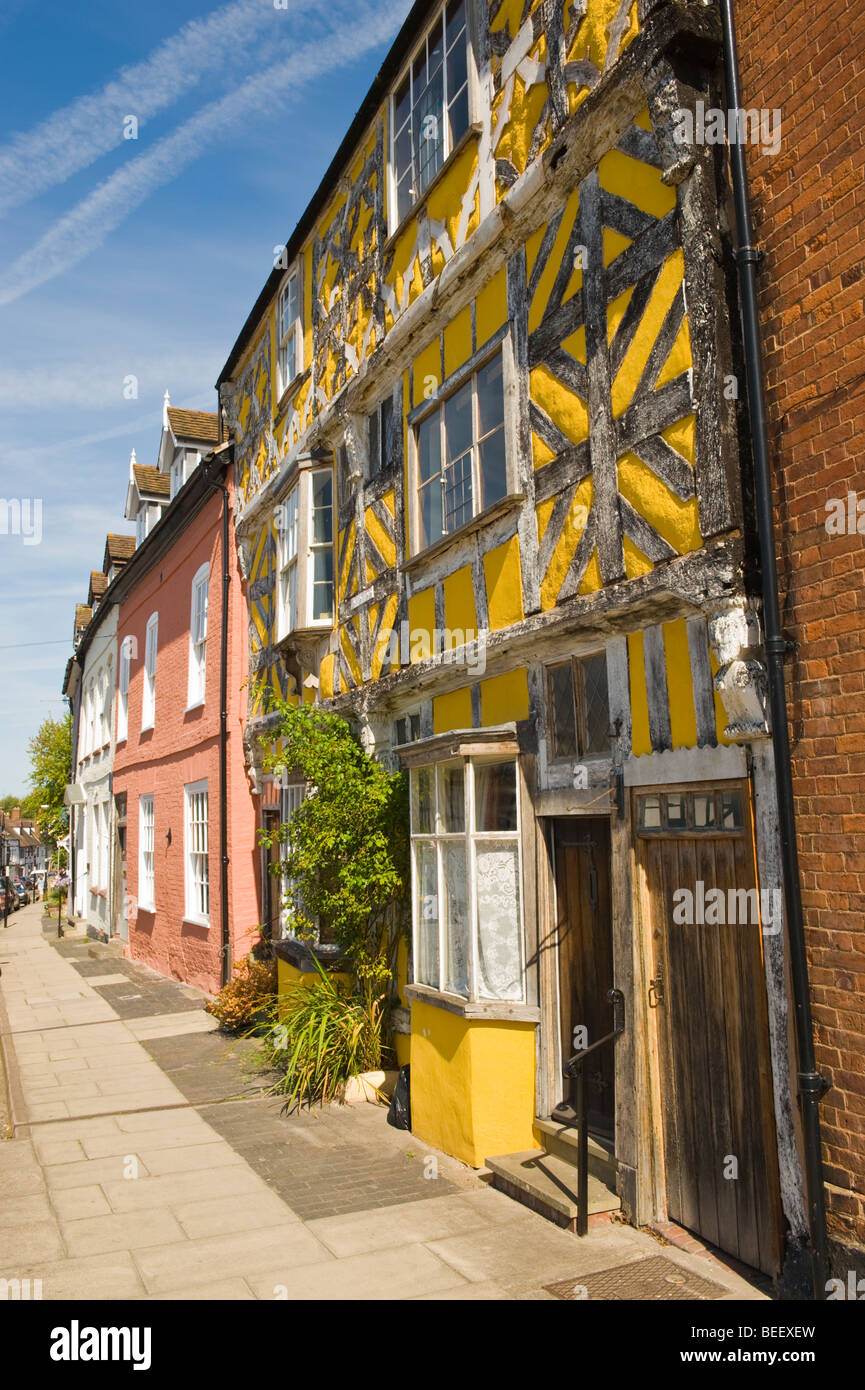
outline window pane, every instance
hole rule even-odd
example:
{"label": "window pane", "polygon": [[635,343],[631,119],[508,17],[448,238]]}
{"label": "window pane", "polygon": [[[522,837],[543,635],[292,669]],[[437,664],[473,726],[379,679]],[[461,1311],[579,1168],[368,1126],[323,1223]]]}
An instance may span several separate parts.
{"label": "window pane", "polygon": [[466,846],[463,842],[444,842],[441,847],[443,872],[445,927],[447,947],[447,966],[444,989],[468,997],[469,962],[470,946],[466,873]]}
{"label": "window pane", "polygon": [[332,512],[332,478],[330,472],[314,473],[312,480],[313,514],[314,523],[313,532],[313,544],[331,544],[333,537]]}
{"label": "window pane", "polygon": [[468,129],[469,125],[469,114],[468,87],[464,86],[461,92],[449,106],[450,148],[453,149]]}
{"label": "window pane", "polygon": [[333,599],[333,554],[330,548],[323,550],[315,550],[314,555],[313,616],[314,621],[329,619],[332,615]]}
{"label": "window pane", "polygon": [[423,421],[418,430],[419,477],[421,484],[440,474],[441,469],[441,453],[440,416],[437,410],[433,415]]}
{"label": "window pane", "polygon": [[705,794],[698,793],[693,795],[694,821],[695,829],[703,829],[715,827],[715,798],[713,793]]}
{"label": "window pane", "polygon": [[443,54],[443,44],[444,38],[442,25],[440,19],[430,33],[427,40],[428,66],[429,73],[433,74],[441,62]]}
{"label": "window pane", "polygon": [[397,180],[402,180],[407,174],[410,182],[411,174],[412,142],[412,132],[410,124],[406,124],[396,137],[394,144],[395,171]]}
{"label": "window pane", "polygon": [[439,952],[437,878],[437,857],[435,845],[422,841],[416,847],[417,929],[418,959],[416,965],[417,982],[439,988]]}
{"label": "window pane", "polygon": [[666,798],[667,814],[667,826],[672,829],[687,827],[687,804],[686,797],[681,794],[668,794]]}
{"label": "window pane", "polygon": [[606,657],[604,652],[581,660],[586,728],[585,732],[586,742],[585,751],[589,753],[610,753],[610,720]]}
{"label": "window pane", "polygon": [[411,829],[413,834],[431,834],[434,830],[434,812],[435,808],[433,775],[435,770],[427,767],[415,770],[412,774],[412,806]]}
{"label": "window pane", "polygon": [[393,414],[393,398],[389,396],[382,401],[380,409],[380,452],[382,468],[389,466],[392,458]]}
{"label": "window pane", "polygon": [[493,434],[488,436],[480,445],[480,458],[481,492],[480,507],[485,508],[500,500],[508,494],[504,428],[500,428]]}
{"label": "window pane", "polygon": [[467,51],[464,43],[455,44],[448,55],[447,64],[447,95],[450,103],[460,93],[467,80]]}
{"label": "window pane", "polygon": [[475,830],[480,831],[517,831],[516,784],[516,764],[512,761],[502,763],[488,764],[480,763],[475,765]]}
{"label": "window pane", "polygon": [[443,71],[441,67],[430,77],[429,84],[422,88],[417,82],[412,123],[414,138],[417,180],[415,196],[419,196],[436,175],[444,160],[443,99]]}
{"label": "window pane", "polygon": [[661,818],[660,799],[657,795],[641,798],[640,805],[640,824],[643,829],[659,829],[661,825]]}
{"label": "window pane", "polygon": [[407,120],[410,113],[410,75],[407,74],[402,85],[396,90],[395,102],[394,130],[399,131]]}
{"label": "window pane", "polygon": [[379,471],[381,464],[381,444],[379,432],[379,413],[376,409],[369,417],[369,449],[370,473],[372,477]]}
{"label": "window pane", "polygon": [[420,529],[419,544],[421,548],[432,544],[442,537],[442,492],[439,480],[435,479],[423,488],[420,495]]}
{"label": "window pane", "polygon": [[475,851],[478,930],[478,993],[481,998],[516,1000],[522,999],[522,986],[518,866],[519,860],[517,843],[478,844]]}
{"label": "window pane", "polygon": [[470,380],[445,403],[445,420],[446,458],[448,462],[458,458],[471,448],[473,432],[472,425],[472,388]]}
{"label": "window pane", "polygon": [[571,661],[551,668],[548,674],[548,684],[550,703],[550,722],[554,758],[574,757],[577,753],[577,745],[573,681],[573,670]]}
{"label": "window pane", "polygon": [[503,424],[504,414],[503,379],[502,356],[499,354],[478,371],[477,378],[480,430],[480,439]]}
{"label": "window pane", "polygon": [[741,829],[743,825],[742,798],[738,791],[722,792],[722,827],[726,830],[734,830]]}
{"label": "window pane", "polygon": [[446,16],[446,41],[449,49],[465,26],[465,0],[451,0],[447,7]]}
{"label": "window pane", "polygon": [[473,512],[472,453],[468,452],[446,468],[444,490],[445,529],[449,534],[471,519]]}
{"label": "window pane", "polygon": [[457,766],[446,766],[439,769],[439,803],[442,833],[461,833],[465,832],[464,771],[463,765]]}

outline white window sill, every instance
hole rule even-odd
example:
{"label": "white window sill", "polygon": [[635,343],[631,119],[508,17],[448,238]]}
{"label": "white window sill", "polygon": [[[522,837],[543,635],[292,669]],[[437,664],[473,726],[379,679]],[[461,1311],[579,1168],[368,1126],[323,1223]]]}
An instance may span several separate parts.
{"label": "white window sill", "polygon": [[195,710],[203,708],[205,704],[205,699],[201,699],[189,704],[185,707],[184,714],[189,713]]}
{"label": "white window sill", "polygon": [[141,726],[140,732],[144,733],[152,731],[155,727],[155,721]]}
{"label": "white window sill", "polygon": [[138,910],[152,914],[155,914],[156,909],[155,907],[155,903],[146,903],[139,901],[138,906]]}
{"label": "white window sill", "polygon": [[410,984],[403,991],[406,1001],[422,1003],[445,1010],[467,1019],[510,1021],[540,1023],[541,1008],[514,1001],[471,1000],[421,984]]}
{"label": "white window sill", "polygon": [[209,918],[201,917],[186,913],[182,919],[182,923],[206,928],[210,928],[210,922]]}

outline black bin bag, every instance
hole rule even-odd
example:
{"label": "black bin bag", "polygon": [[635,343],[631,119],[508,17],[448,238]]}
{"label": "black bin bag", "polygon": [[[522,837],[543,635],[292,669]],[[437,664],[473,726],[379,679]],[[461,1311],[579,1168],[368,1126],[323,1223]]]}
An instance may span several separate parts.
{"label": "black bin bag", "polygon": [[410,1087],[410,1066],[406,1065],[401,1068],[392,1100],[388,1111],[387,1122],[397,1129],[411,1130]]}

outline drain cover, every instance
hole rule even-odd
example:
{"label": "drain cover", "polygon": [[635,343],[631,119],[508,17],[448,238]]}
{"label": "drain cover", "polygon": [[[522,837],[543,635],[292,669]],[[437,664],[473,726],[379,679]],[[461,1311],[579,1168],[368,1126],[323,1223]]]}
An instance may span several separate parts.
{"label": "drain cover", "polygon": [[651,1257],[572,1279],[562,1280],[544,1287],[558,1299],[574,1301],[587,1299],[629,1301],[712,1300],[723,1298],[728,1292],[723,1286],[707,1280],[665,1257]]}

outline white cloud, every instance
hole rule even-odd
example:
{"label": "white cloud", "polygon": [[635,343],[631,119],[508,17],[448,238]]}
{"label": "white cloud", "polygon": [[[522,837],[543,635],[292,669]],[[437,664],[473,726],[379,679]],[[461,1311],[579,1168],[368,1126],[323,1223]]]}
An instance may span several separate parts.
{"label": "white cloud", "polygon": [[[99,409],[124,408],[129,412],[136,410],[135,401],[169,389],[173,399],[193,389],[200,391],[215,381],[225,355],[209,345],[196,352],[188,349],[181,354],[162,354],[157,357],[141,358],[131,349],[127,356],[115,355],[111,361],[85,360],[62,362],[27,368],[0,367],[0,410],[62,408]],[[137,379],[137,396],[123,396],[124,383],[131,375]],[[208,393],[209,409],[216,409],[216,392]],[[123,433],[129,427],[124,425],[112,433]]]}
{"label": "white cloud", "polygon": [[336,31],[305,45],[288,58],[249,78],[230,94],[209,104],[142,155],[111,176],[50,229],[31,250],[23,254],[0,278],[0,304],[7,304],[72,267],[96,249],[153,191],[174,179],[220,137],[246,119],[295,97],[301,88],[316,77],[356,61],[365,52],[390,38],[403,16],[405,5],[394,0],[350,4],[351,20],[338,13],[335,1],[331,3],[329,18]]}
{"label": "white cloud", "polygon": [[[287,24],[287,15],[275,11],[271,0],[236,0],[206,18],[194,20],[157,46],[144,61],[123,69],[101,91],[82,97],[48,117],[31,131],[15,135],[0,153],[0,216],[71,176],[124,142],[123,123],[127,115],[135,115],[140,125],[177,101],[205,78],[236,62],[242,53],[258,41],[263,30],[269,26],[273,42],[279,41],[278,23]],[[303,0],[289,0],[293,9]]]}

